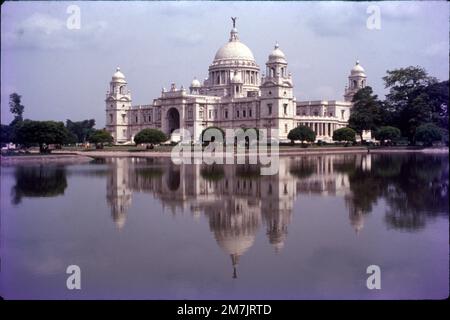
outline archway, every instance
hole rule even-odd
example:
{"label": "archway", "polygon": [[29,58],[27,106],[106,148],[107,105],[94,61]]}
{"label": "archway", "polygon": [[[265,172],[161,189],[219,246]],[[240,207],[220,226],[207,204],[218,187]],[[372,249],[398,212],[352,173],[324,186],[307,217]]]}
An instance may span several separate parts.
{"label": "archway", "polygon": [[167,113],[168,124],[168,128],[169,134],[172,134],[174,130],[179,129],[180,127],[180,116],[179,111],[175,108],[170,108]]}

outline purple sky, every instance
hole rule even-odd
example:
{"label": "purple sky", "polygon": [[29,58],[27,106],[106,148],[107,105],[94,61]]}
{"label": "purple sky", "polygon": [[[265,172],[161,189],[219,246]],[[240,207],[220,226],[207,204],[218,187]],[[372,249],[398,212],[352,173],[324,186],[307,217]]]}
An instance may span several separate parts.
{"label": "purple sky", "polygon": [[[430,74],[442,80],[448,79],[449,67],[449,4],[445,2],[404,2],[362,3],[330,2],[323,3],[275,2],[165,2],[161,3],[137,2],[9,2],[2,5],[1,22],[1,123],[9,123],[12,119],[8,106],[9,93],[16,92],[22,95],[26,118],[36,119],[75,120],[96,118],[98,128],[104,126],[104,100],[109,81],[116,67],[120,66],[127,78],[134,104],[148,104],[158,96],[162,87],[168,88],[171,82],[188,87],[194,76],[200,79],[205,78],[216,51],[228,40],[232,16],[238,16],[237,25],[241,39],[252,51],[262,70],[274,43],[278,41],[288,60],[288,69],[292,72],[297,100],[322,99],[341,99],[349,71],[357,58],[366,70],[369,83],[379,95],[384,96],[385,92],[381,78],[388,69],[417,65],[425,67]],[[77,4],[81,10],[81,27],[78,31],[66,28],[67,6]],[[379,5],[381,12],[381,30],[370,30],[365,26],[369,15],[366,11],[369,5]]]}

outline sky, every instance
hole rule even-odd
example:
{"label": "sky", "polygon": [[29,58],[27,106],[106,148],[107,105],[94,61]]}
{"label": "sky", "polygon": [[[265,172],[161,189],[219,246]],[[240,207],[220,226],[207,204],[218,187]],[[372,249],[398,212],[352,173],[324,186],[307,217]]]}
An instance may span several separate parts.
{"label": "sky", "polygon": [[[169,88],[171,83],[188,88],[194,77],[204,79],[217,50],[227,42],[232,24],[230,17],[238,17],[236,24],[241,41],[251,49],[263,73],[268,57],[276,41],[287,57],[288,69],[292,74],[296,101],[326,99],[341,100],[350,70],[358,59],[366,71],[368,83],[382,99],[386,93],[382,79],[387,70],[410,66],[423,66],[431,76],[447,81],[449,72],[449,2],[409,2],[225,2],[174,1],[168,2],[33,2],[3,2],[1,9],[1,123],[9,123],[12,119],[8,104],[10,94],[16,92],[22,96],[22,103],[25,107],[24,118],[39,120],[80,120],[94,118],[99,129],[105,125],[105,95],[114,71],[118,65],[126,76],[134,105],[149,104],[160,95],[162,87]],[[67,20],[72,21],[73,11],[68,11],[69,5],[77,5],[80,10],[80,29],[67,28]],[[379,9],[379,29],[367,27],[367,20],[372,21],[374,11],[369,6]]]}

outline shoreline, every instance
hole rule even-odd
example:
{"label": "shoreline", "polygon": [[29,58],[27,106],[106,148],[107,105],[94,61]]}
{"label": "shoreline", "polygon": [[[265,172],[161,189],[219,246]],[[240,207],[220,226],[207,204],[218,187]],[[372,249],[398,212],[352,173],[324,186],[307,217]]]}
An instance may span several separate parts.
{"label": "shoreline", "polygon": [[[74,151],[69,154],[56,151],[49,155],[39,155],[41,154],[22,156],[1,156],[1,165],[26,164],[26,163],[35,164],[74,164],[90,162],[96,158],[127,157],[152,158],[164,158],[171,157],[171,152],[145,151],[136,152],[124,151],[97,151]],[[369,149],[362,147],[332,147],[328,148],[324,147],[319,149],[286,149],[280,148],[278,153],[246,153],[245,156],[267,156],[269,157],[277,155],[280,157],[289,156],[322,155],[320,154],[368,154],[391,153],[395,154],[402,153],[444,154],[449,154],[449,148],[402,149],[400,148],[391,148]],[[233,157],[237,157],[237,153],[234,153]]]}

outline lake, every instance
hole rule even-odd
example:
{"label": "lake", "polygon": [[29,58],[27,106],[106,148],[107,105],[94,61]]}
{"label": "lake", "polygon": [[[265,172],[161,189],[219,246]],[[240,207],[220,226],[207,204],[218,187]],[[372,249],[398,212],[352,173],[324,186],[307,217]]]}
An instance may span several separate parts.
{"label": "lake", "polygon": [[[4,298],[13,299],[245,299],[442,299],[449,295],[449,155],[405,154],[356,154],[282,157],[277,175],[261,177],[258,165],[173,165],[169,159],[143,158],[117,158],[97,159],[87,164],[67,165],[18,165],[1,167],[1,255],[0,292]],[[78,265],[81,271],[81,290],[67,290],[68,265]],[[367,268],[372,265],[379,266],[381,289],[369,290],[366,284],[368,277]]]}

